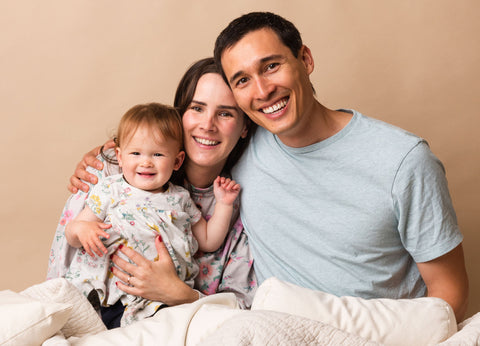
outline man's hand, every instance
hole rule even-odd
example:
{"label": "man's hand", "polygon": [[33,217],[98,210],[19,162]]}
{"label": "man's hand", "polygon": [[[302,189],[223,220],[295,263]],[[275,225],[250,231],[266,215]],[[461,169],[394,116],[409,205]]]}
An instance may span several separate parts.
{"label": "man's hand", "polygon": [[[89,166],[99,170],[103,170],[103,163],[96,158],[100,152],[101,146],[99,146],[90,151],[84,155],[82,159],[77,165],[74,174],[70,177],[70,181],[68,186],[68,190],[72,193],[77,193],[79,189],[86,193],[89,191],[89,186],[85,183],[83,181],[89,182],[95,185],[98,181],[98,178],[94,174],[88,173],[86,169]],[[104,144],[103,148],[106,149],[114,148],[115,144],[113,140],[109,140]]]}

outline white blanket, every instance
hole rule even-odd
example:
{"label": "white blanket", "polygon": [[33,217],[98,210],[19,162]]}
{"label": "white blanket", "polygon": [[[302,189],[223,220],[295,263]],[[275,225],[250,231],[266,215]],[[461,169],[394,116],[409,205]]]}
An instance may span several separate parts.
{"label": "white blanket", "polygon": [[[232,293],[217,294],[200,299],[196,302],[160,310],[154,317],[143,320],[126,327],[107,331],[96,313],[85,298],[79,295],[75,288],[64,279],[54,279],[32,287],[18,294],[36,299],[45,305],[72,306],[68,309],[69,319],[65,315],[65,308],[58,315],[54,311],[45,316],[44,309],[39,309],[37,328],[49,328],[46,337],[37,343],[48,346],[57,345],[199,345],[321,345],[378,345],[387,340],[389,345],[402,344],[407,333],[409,340],[416,340],[423,345],[474,345],[480,343],[480,313],[460,324],[458,333],[445,331],[452,315],[449,307],[445,312],[445,303],[439,300],[401,301],[366,301],[359,298],[358,305],[353,299],[344,299],[316,291],[309,292],[302,288],[275,280],[268,280],[260,287],[252,311],[240,310]],[[12,320],[11,316],[1,316],[2,326],[14,325],[18,329],[25,321],[20,319]],[[380,324],[387,325],[395,320],[404,324],[401,330],[379,328]],[[425,323],[425,312],[432,312],[436,316]],[[28,327],[22,335],[12,336],[17,340],[29,336]],[[0,335],[0,340],[13,340],[11,336]],[[415,327],[423,323],[420,333]],[[300,313],[287,311],[300,308]],[[29,320],[33,319],[32,311],[29,311]],[[382,302],[381,309],[376,306]],[[426,340],[423,335],[430,335]]]}

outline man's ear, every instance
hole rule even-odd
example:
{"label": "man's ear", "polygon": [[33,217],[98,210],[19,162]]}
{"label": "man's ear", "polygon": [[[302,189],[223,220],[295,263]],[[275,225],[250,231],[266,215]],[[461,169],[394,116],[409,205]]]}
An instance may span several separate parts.
{"label": "man's ear", "polygon": [[180,151],[177,155],[175,159],[174,166],[173,168],[175,171],[179,169],[183,163],[183,162],[185,158],[185,153],[184,151]]}
{"label": "man's ear", "polygon": [[305,68],[308,75],[309,75],[313,72],[314,68],[314,61],[313,56],[310,50],[307,46],[303,45],[300,50],[299,53],[299,57],[298,57],[302,62]]}
{"label": "man's ear", "polygon": [[118,147],[116,147],[115,149],[116,157],[120,168],[121,167],[122,167],[121,153],[121,149]]}

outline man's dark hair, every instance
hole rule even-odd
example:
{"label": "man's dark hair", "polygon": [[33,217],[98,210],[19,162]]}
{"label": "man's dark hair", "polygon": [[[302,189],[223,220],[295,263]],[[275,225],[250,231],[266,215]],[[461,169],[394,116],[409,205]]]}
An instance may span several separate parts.
{"label": "man's dark hair", "polygon": [[296,58],[303,44],[300,33],[297,29],[291,22],[280,16],[270,12],[251,12],[235,19],[220,33],[215,42],[214,55],[215,62],[221,71],[224,79],[226,79],[221,63],[221,56],[225,50],[233,46],[247,34],[251,32],[266,28],[273,30],[284,45],[288,47]]}

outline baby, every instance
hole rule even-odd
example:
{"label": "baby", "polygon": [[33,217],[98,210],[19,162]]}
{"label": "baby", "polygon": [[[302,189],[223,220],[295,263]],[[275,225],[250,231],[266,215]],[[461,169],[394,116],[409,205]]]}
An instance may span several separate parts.
{"label": "baby", "polygon": [[[218,176],[214,183],[215,211],[207,223],[185,189],[169,182],[173,172],[180,168],[185,157],[183,147],[183,131],[181,118],[174,108],[156,103],[133,106],[121,119],[116,138],[116,156],[123,173],[104,178],[93,188],[86,201],[86,207],[66,227],[65,233],[68,243],[78,249],[66,275],[91,301],[98,297],[102,319],[109,328],[126,325],[136,320],[151,316],[164,304],[129,295],[117,288],[110,270],[111,264],[109,258],[120,246],[129,246],[151,260],[155,260],[157,253],[154,244],[156,236],[161,236],[173,260],[179,277],[192,287],[198,268],[193,256],[198,249],[207,252],[215,251],[222,244],[229,229],[234,202],[240,191],[240,186],[233,180]],[[113,225],[105,231],[104,223]]]}

